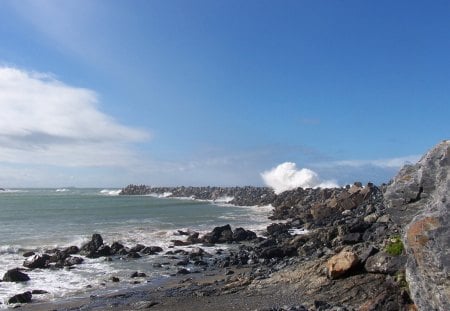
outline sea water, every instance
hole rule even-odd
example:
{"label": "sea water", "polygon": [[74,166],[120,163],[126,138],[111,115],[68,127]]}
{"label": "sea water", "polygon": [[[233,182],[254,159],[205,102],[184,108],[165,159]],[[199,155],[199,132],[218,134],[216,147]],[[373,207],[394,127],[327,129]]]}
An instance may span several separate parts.
{"label": "sea water", "polygon": [[[184,238],[178,235],[178,230],[189,230],[204,233],[210,231],[216,226],[230,224],[232,228],[243,227],[260,233],[267,226],[270,207],[238,207],[223,203],[231,198],[224,198],[215,202],[198,201],[187,198],[183,199],[165,198],[149,196],[119,196],[119,189],[86,189],[69,188],[65,189],[24,189],[0,191],[0,279],[8,269],[22,267],[24,258],[22,254],[27,251],[42,252],[46,250],[74,245],[79,247],[91,239],[92,233],[100,233],[107,244],[117,241],[131,248],[139,243],[148,246],[161,246],[165,252],[172,249],[170,240]],[[55,299],[85,296],[97,292],[113,291],[125,287],[130,288],[130,274],[134,271],[147,273],[148,279],[167,276],[174,273],[173,266],[154,268],[153,262],[163,262],[163,255],[157,256],[144,256],[139,259],[115,260],[108,262],[105,258],[91,259],[85,258],[85,262],[74,269],[38,269],[26,272],[32,280],[22,283],[0,282],[0,308],[6,308],[6,300],[15,294],[34,289],[47,290],[49,294],[32,296],[34,301],[47,301]],[[114,276],[119,278],[122,282],[114,283],[109,280]],[[215,252],[210,247],[206,251]]]}

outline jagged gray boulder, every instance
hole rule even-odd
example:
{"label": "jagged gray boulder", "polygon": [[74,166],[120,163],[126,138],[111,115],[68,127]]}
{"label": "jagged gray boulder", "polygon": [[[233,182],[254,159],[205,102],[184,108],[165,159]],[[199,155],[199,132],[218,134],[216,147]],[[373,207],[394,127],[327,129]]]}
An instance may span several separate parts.
{"label": "jagged gray boulder", "polygon": [[406,275],[414,302],[420,310],[450,310],[450,280],[449,276],[450,262],[450,218],[449,214],[450,204],[450,139],[441,142],[424,155],[417,164],[404,166],[387,188],[384,196],[390,217],[404,229],[402,239],[406,248],[408,258],[406,268]]}

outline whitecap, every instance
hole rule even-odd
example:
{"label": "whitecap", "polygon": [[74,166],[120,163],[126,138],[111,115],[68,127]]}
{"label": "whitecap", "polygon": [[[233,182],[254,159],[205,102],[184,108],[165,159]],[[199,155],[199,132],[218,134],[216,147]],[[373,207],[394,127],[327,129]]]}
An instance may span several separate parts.
{"label": "whitecap", "polygon": [[212,201],[215,203],[228,203],[235,199],[234,198],[233,196],[222,196],[224,197],[220,197]]}
{"label": "whitecap", "polygon": [[100,194],[104,195],[115,196],[119,195],[121,191],[121,189],[112,190],[108,189],[104,189],[100,191]]}

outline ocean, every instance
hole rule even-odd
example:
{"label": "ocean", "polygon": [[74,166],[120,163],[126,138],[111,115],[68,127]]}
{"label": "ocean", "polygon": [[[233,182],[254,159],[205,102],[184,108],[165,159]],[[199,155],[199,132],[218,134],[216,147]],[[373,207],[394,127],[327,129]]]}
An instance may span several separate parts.
{"label": "ocean", "polygon": [[[135,271],[144,272],[147,276],[143,282],[169,276],[175,272],[174,267],[168,265],[157,268],[152,265],[156,262],[164,263],[163,253],[172,249],[170,240],[185,238],[178,235],[178,230],[189,230],[204,233],[211,231],[214,227],[229,224],[234,228],[241,227],[252,230],[260,234],[269,223],[268,217],[271,207],[237,207],[225,203],[232,198],[224,198],[215,202],[199,201],[186,198],[179,199],[150,196],[118,196],[120,189],[87,189],[69,188],[65,189],[21,189],[0,191],[0,279],[8,269],[22,267],[24,259],[23,253],[27,251],[42,252],[49,249],[62,248],[73,245],[80,246],[90,240],[93,233],[101,234],[105,243],[111,245],[115,240],[131,248],[139,243],[148,246],[161,246],[164,250],[159,256],[144,256],[139,259],[134,259],[106,261],[105,258],[91,259],[85,258],[85,262],[74,269],[38,269],[26,272],[32,280],[22,283],[0,282],[0,308],[7,308],[6,302],[9,297],[30,290],[47,290],[49,294],[33,295],[33,301],[48,301],[64,298],[73,298],[119,290],[125,287],[130,289],[130,274]],[[114,283],[109,280],[114,276],[119,278],[122,282]],[[214,253],[214,248],[206,247],[205,250]],[[219,244],[217,248],[228,247]],[[180,247],[188,250],[191,246]]]}

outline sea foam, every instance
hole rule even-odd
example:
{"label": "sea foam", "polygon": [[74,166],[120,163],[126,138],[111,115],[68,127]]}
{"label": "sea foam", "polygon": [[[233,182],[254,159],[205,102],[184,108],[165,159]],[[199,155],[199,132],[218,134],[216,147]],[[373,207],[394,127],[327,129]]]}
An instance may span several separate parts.
{"label": "sea foam", "polygon": [[115,196],[119,195],[121,191],[121,189],[117,190],[104,189],[100,191],[100,194],[104,195]]}

